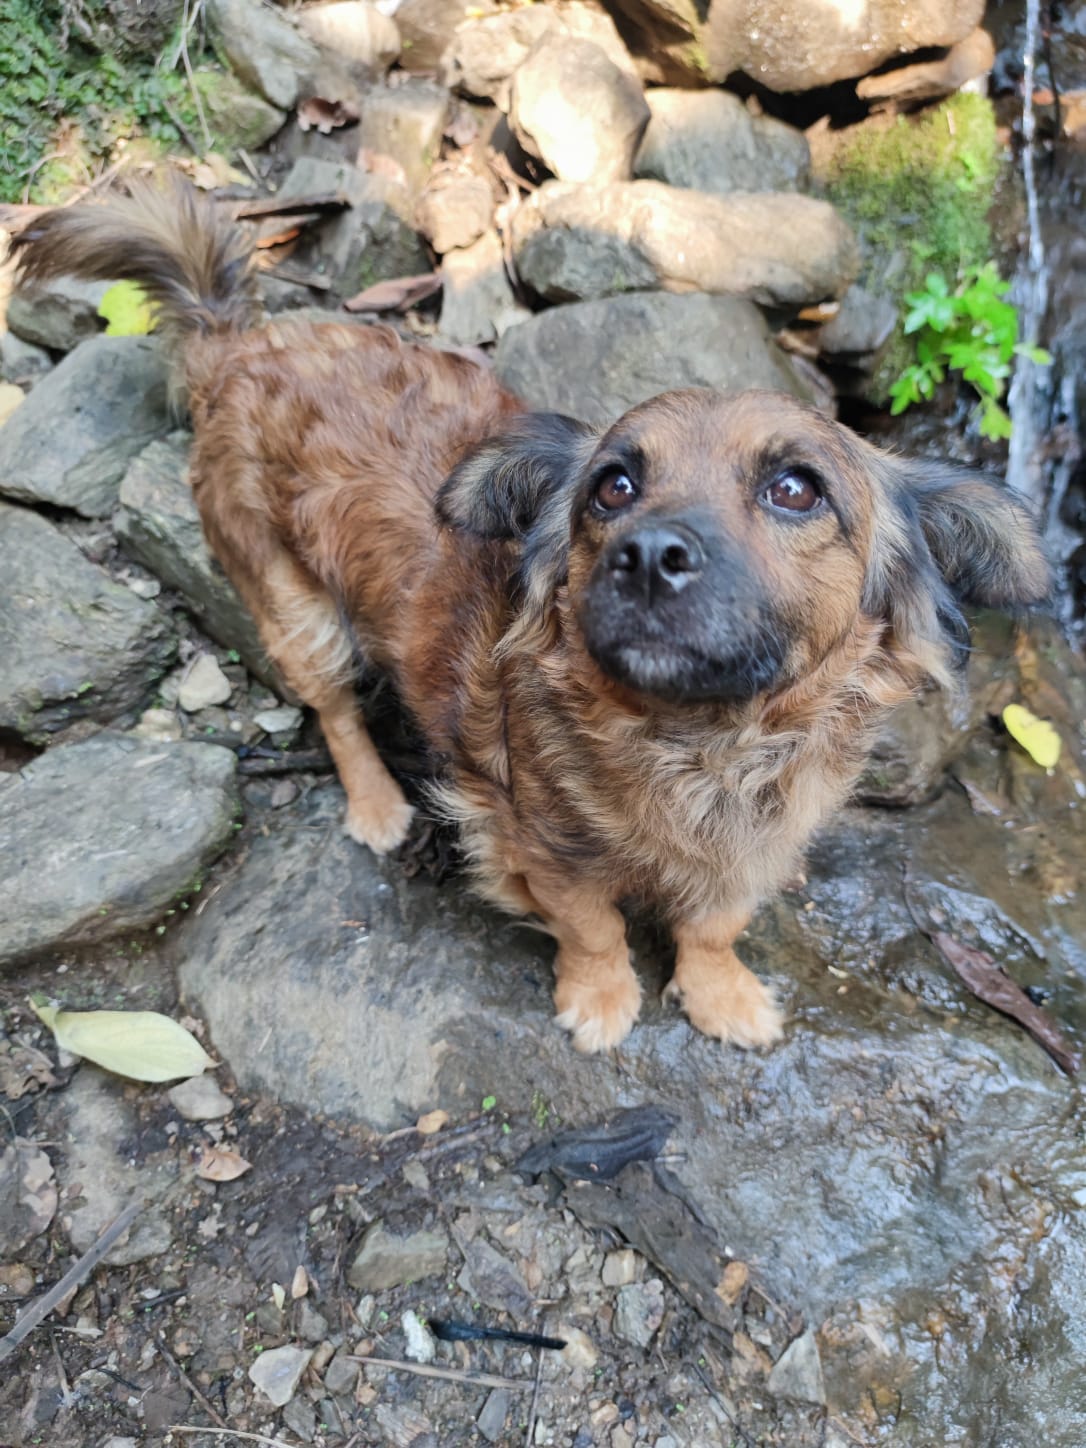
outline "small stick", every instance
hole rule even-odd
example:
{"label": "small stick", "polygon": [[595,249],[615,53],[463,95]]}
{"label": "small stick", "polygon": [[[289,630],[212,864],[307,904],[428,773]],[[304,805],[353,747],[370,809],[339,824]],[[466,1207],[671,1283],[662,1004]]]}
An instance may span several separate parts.
{"label": "small stick", "polygon": [[540,1393],[543,1358],[541,1351],[537,1353],[536,1372],[525,1440],[526,1448],[530,1448],[533,1440],[537,1416],[538,1401]]}
{"label": "small stick", "polygon": [[159,1332],[156,1337],[159,1348],[170,1367],[182,1383],[190,1392],[195,1400],[220,1428],[227,1429],[227,1424],[200,1390],[192,1381],[189,1375],[168,1349],[163,1333]]}
{"label": "small stick", "polygon": [[293,1448],[283,1440],[255,1433],[227,1428],[219,1428],[174,1424],[166,1432],[171,1433],[203,1434],[222,1437],[231,1437],[267,1445],[271,1448]]}
{"label": "small stick", "polygon": [[507,1378],[494,1375],[442,1368],[402,1360],[348,1355],[348,1360],[358,1362],[364,1365],[374,1365],[403,1371],[417,1375],[465,1383],[469,1385],[511,1389],[525,1391],[533,1387],[533,1380]]}
{"label": "small stick", "polygon": [[117,1240],[144,1209],[144,1203],[131,1203],[52,1288],[37,1299],[5,1337],[0,1338],[0,1363],[10,1356],[24,1339],[54,1310],[73,1288],[81,1284],[90,1274]]}

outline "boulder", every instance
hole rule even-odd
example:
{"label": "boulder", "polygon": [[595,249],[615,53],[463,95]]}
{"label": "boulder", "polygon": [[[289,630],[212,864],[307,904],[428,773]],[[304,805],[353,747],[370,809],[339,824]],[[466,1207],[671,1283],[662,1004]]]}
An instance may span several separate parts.
{"label": "boulder", "polygon": [[449,253],[442,264],[443,292],[439,331],[441,339],[453,345],[472,346],[493,341],[509,326],[531,314],[518,307],[505,270],[502,243],[496,232],[489,231],[471,246]]}
{"label": "boulder", "polygon": [[120,483],[130,459],[168,429],[166,361],[155,338],[98,336],[83,343],[37,384],[32,393],[0,432],[0,494],[29,502],[73,509],[86,517],[106,517],[115,505]]}
{"label": "boulder", "polygon": [[103,296],[112,284],[108,281],[84,281],[69,277],[59,277],[34,287],[16,290],[9,299],[6,317],[9,331],[25,342],[55,351],[70,352],[82,341],[105,330],[106,322],[97,312]]}
{"label": "boulder", "polygon": [[0,503],[0,567],[4,580],[4,604],[0,611],[0,727],[35,743],[44,743],[82,719],[106,724],[141,708],[175,652],[175,637],[165,615],[154,605],[114,582],[51,523],[29,510]]}
{"label": "boulder", "polygon": [[309,6],[296,12],[299,30],[320,49],[336,54],[344,64],[364,75],[375,76],[384,74],[399,56],[401,44],[399,31],[394,20],[375,5],[365,0],[332,0],[332,3]]}
{"label": "boulder", "polygon": [[206,12],[214,42],[238,77],[272,105],[284,111],[292,109],[308,88],[309,80],[320,67],[320,51],[283,11],[255,0],[208,0]]}
{"label": "boulder", "polygon": [[215,745],[199,743],[164,744],[105,732],[83,742],[56,746],[14,775],[0,777],[0,852],[5,862],[5,888],[0,897],[0,964],[35,957],[50,951],[89,944],[152,926],[177,899],[193,889],[203,868],[219,854],[233,836],[237,806],[234,753]]}
{"label": "boulder", "polygon": [[536,408],[564,412],[594,424],[607,425],[632,406],[668,389],[696,386],[726,390],[759,387],[785,391],[810,401],[810,392],[791,367],[789,358],[774,344],[759,309],[743,299],[698,295],[636,294],[554,308],[506,331],[495,353],[495,367],[501,382]]}
{"label": "boulder", "polygon": [[547,32],[513,75],[509,117],[518,141],[528,153],[540,158],[562,181],[602,183],[629,179],[637,149],[650,116],[638,79],[617,67],[601,47],[588,40]]}
{"label": "boulder", "polygon": [[210,129],[218,146],[231,153],[241,149],[258,149],[281,129],[287,119],[287,113],[244,86],[232,72],[200,69],[194,73],[194,79]]}
{"label": "boulder", "polygon": [[735,193],[724,196],[674,188],[658,182],[644,180],[589,188],[557,181],[544,184],[516,213],[512,228],[514,253],[519,274],[541,295],[550,299],[598,297],[652,283],[672,291],[700,291],[741,296],[779,308],[796,308],[843,294],[855,274],[859,259],[854,234],[830,204],[797,194]]}
{"label": "boulder", "polygon": [[422,191],[440,151],[442,136],[448,118],[449,96],[445,88],[425,79],[412,77],[396,87],[373,87],[367,90],[362,105],[359,138],[363,150],[391,157],[403,171],[409,193],[414,197]]}
{"label": "boulder", "polygon": [[184,597],[190,612],[209,635],[223,646],[236,649],[249,671],[273,688],[277,685],[276,673],[267,659],[253,619],[224,573],[210,555],[188,479],[189,434],[178,431],[146,448],[130,465],[121,484],[115,528],[125,551]]}
{"label": "boulder", "polygon": [[635,161],[634,175],[694,190],[713,193],[803,190],[810,177],[810,150],[802,132],[771,117],[751,115],[738,97],[721,90],[657,88],[646,93],[651,117]]}

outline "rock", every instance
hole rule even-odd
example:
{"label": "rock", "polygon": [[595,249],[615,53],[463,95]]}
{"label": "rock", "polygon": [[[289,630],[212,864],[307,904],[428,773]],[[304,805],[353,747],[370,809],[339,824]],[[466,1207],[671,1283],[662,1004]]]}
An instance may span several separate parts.
{"label": "rock", "polygon": [[251,615],[207,548],[188,478],[189,434],[177,432],[151,444],[129,465],[119,491],[120,507],[114,519],[117,534],[127,553],[150,570],[167,585],[182,594],[191,613],[206,632],[221,645],[237,650],[250,673],[275,688],[277,678],[264,650]]}
{"label": "rock", "polygon": [[140,1130],[136,1106],[126,1098],[123,1082],[84,1062],[64,1091],[63,1109],[66,1114],[63,1148],[56,1170],[62,1193],[62,1216],[74,1253],[86,1252],[111,1221],[133,1201],[144,1201],[144,1210],[102,1260],[111,1266],[128,1266],[160,1255],[169,1249],[173,1237],[166,1202],[179,1177],[177,1155],[172,1149],[153,1151],[136,1162],[123,1144],[132,1141]]}
{"label": "rock", "polygon": [[490,183],[483,176],[469,175],[452,179],[427,189],[420,200],[417,212],[419,227],[440,256],[458,248],[468,247],[489,229],[494,211],[494,198]]}
{"label": "rock", "polygon": [[239,150],[254,150],[262,146],[278,132],[287,120],[287,111],[272,104],[241,84],[232,72],[206,69],[194,71],[193,80],[199,94],[210,129],[219,147],[229,153]]}
{"label": "rock", "polygon": [[[400,0],[393,12],[403,41],[400,66],[408,71],[433,72],[440,69],[444,54],[452,41],[457,28],[465,21],[465,0]],[[479,4],[472,7],[473,14],[483,19],[498,8],[494,0],[480,0]]]}
{"label": "rock", "polygon": [[635,1251],[627,1248],[609,1252],[605,1258],[601,1276],[604,1285],[610,1287],[624,1286],[633,1283],[636,1277],[638,1260]]}
{"label": "rock", "polygon": [[[831,205],[799,194],[735,193],[724,196],[679,189],[645,180],[592,187],[548,181],[517,211],[513,223],[513,246],[518,270],[534,289],[549,299],[602,296],[632,288],[626,273],[613,274],[616,241],[650,267],[656,285],[669,289],[745,296],[764,305],[796,308],[843,294],[857,270],[858,254],[854,234]],[[546,232],[562,232],[567,252],[555,252]]]}
{"label": "rock", "polygon": [[2,426],[26,398],[22,388],[12,383],[0,381],[0,426]]}
{"label": "rock", "polygon": [[324,1373],[324,1385],[327,1391],[334,1396],[338,1396],[352,1393],[361,1371],[360,1364],[352,1360],[346,1349],[341,1349],[335,1354]]}
{"label": "rock", "polygon": [[468,95],[494,100],[507,110],[510,79],[539,40],[550,31],[563,28],[557,11],[545,6],[533,5],[463,22],[458,28],[443,58],[442,78],[448,86],[456,88]]}
{"label": "rock", "polygon": [[352,1288],[365,1293],[375,1293],[440,1274],[445,1271],[448,1243],[445,1233],[425,1230],[404,1236],[397,1236],[387,1231],[379,1220],[367,1230],[361,1248],[348,1270],[347,1279]]}
{"label": "rock", "polygon": [[862,360],[873,358],[887,342],[897,321],[897,309],[886,297],[876,296],[856,284],[850,286],[841,299],[838,312],[818,333],[819,354],[832,363],[855,365]]}
{"label": "rock", "polygon": [[140,707],[175,652],[175,639],[168,621],[155,605],[141,600],[130,590],[114,583],[50,522],[26,509],[0,503],[0,557],[4,579],[5,605],[0,610],[0,729],[11,730],[34,743],[44,743],[82,718],[106,724]]}
{"label": "rock", "polygon": [[664,1304],[663,1285],[659,1279],[654,1278],[642,1283],[634,1283],[620,1287],[617,1294],[615,1315],[613,1325],[616,1336],[641,1348],[646,1348],[663,1319]]}
{"label": "rock", "polygon": [[630,178],[634,158],[650,115],[639,82],[627,72],[619,69],[600,47],[587,40],[547,32],[513,75],[509,117],[518,141],[530,155],[538,156],[563,181],[601,184]]}
{"label": "rock", "polygon": [[465,1258],[465,1264],[457,1279],[459,1286],[472,1297],[497,1311],[509,1313],[515,1320],[524,1320],[533,1307],[532,1297],[520,1272],[506,1257],[483,1238],[478,1237],[461,1245]]}
{"label": "rock", "polygon": [[236,803],[233,753],[217,746],[194,743],[158,745],[131,737],[104,733],[79,743],[56,747],[0,782],[0,852],[5,861],[5,890],[0,898],[0,963],[35,956],[47,950],[106,939],[152,925],[179,896],[190,891],[201,870],[220,853],[232,835]]}
{"label": "rock", "polygon": [[315,1440],[317,1431],[316,1410],[313,1404],[301,1397],[294,1397],[283,1409],[283,1422],[302,1442],[311,1443]]}
{"label": "rock", "polygon": [[10,332],[25,342],[55,351],[70,352],[81,342],[103,331],[106,323],[97,311],[102,298],[112,284],[108,281],[84,281],[69,277],[59,277],[34,288],[16,290],[8,300],[7,323]]}
{"label": "rock", "polygon": [[280,1408],[289,1403],[312,1356],[312,1350],[289,1345],[261,1352],[249,1368],[248,1377],[275,1407]]}
{"label": "rock", "polygon": [[991,71],[995,58],[995,47],[989,34],[980,27],[950,48],[943,57],[898,68],[883,74],[867,76],[857,84],[856,94],[864,100],[892,100],[899,104],[910,105],[952,94]]}
{"label": "rock", "polygon": [[402,1315],[401,1324],[406,1338],[405,1355],[408,1359],[424,1364],[432,1362],[436,1354],[436,1341],[431,1331],[414,1311],[409,1310]]}
{"label": "rock", "polygon": [[191,713],[215,705],[227,703],[234,688],[222,671],[214,655],[205,652],[196,656],[186,671],[180,685],[177,702],[182,709]]}
{"label": "rock", "polygon": [[724,91],[657,88],[646,93],[651,116],[634,164],[634,175],[708,193],[790,191],[803,190],[810,177],[810,150],[802,132],[768,116],[752,116],[739,98]]}
{"label": "rock", "polygon": [[0,1260],[7,1260],[15,1256],[49,1228],[57,1210],[58,1196],[52,1165],[46,1153],[29,1141],[17,1137],[0,1151]]}
{"label": "rock", "polygon": [[390,157],[402,168],[409,193],[415,198],[420,194],[440,153],[442,135],[448,118],[449,96],[445,88],[422,78],[409,77],[405,82],[394,87],[372,87],[367,91],[363,102],[359,136],[361,149]]}
{"label": "rock", "polygon": [[107,517],[116,503],[119,485],[130,459],[170,427],[166,407],[166,365],[157,341],[148,337],[101,337],[84,342],[38,383],[16,415],[0,431],[0,493],[28,502],[73,509],[86,517]]}
{"label": "rock", "polygon": [[739,298],[638,293],[553,309],[505,332],[495,353],[495,368],[502,383],[535,407],[560,411],[598,425],[608,425],[630,407],[672,387],[705,386],[726,390],[760,386],[807,398],[809,394],[785,355],[773,343],[763,317],[754,305]]}
{"label": "rock", "polygon": [[827,1401],[817,1340],[813,1329],[807,1329],[803,1334],[792,1341],[783,1352],[770,1373],[767,1384],[769,1392],[775,1396],[825,1406]]}
{"label": "rock", "polygon": [[281,11],[254,0],[208,0],[206,13],[214,42],[239,78],[272,105],[283,111],[290,111],[301,97],[309,79],[320,67],[320,54],[316,46]]}
{"label": "rock", "polygon": [[288,705],[283,705],[278,707],[263,710],[253,715],[253,722],[261,729],[270,734],[288,733],[298,728],[303,717],[301,709]]}
{"label": "rock", "polygon": [[490,1392],[476,1421],[476,1426],[480,1434],[490,1443],[498,1443],[504,1438],[505,1426],[511,1404],[510,1394],[506,1389],[496,1388]]}
{"label": "rock", "polygon": [[317,1310],[309,1299],[305,1298],[301,1303],[298,1313],[298,1334],[305,1342],[319,1343],[327,1337],[329,1330],[329,1324],[327,1318]]}
{"label": "rock", "polygon": [[365,0],[333,0],[333,3],[311,6],[297,12],[297,21],[300,31],[320,48],[335,53],[349,67],[371,77],[384,74],[398,57],[401,46],[399,30],[390,16]]}
{"label": "rock", "polygon": [[0,333],[0,378],[28,390],[53,368],[54,364],[52,357],[44,347],[25,341],[10,330]]}
{"label": "rock", "polygon": [[510,325],[530,315],[525,309],[518,306],[505,270],[502,243],[496,232],[490,231],[471,246],[449,253],[442,262],[443,290],[439,329],[441,339],[450,344],[470,346],[492,341]]}
{"label": "rock", "polygon": [[187,1121],[217,1120],[229,1115],[234,1108],[234,1101],[223,1092],[213,1077],[205,1073],[182,1082],[170,1089],[167,1094],[172,1107]]}

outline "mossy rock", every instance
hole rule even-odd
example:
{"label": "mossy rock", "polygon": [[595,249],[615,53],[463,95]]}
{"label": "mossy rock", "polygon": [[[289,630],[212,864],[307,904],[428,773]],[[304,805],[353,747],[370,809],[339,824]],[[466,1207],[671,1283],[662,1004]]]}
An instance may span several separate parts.
{"label": "mossy rock", "polygon": [[195,81],[216,149],[228,153],[259,148],[281,128],[287,118],[285,113],[245,87],[232,73],[213,68],[203,68],[196,72]]}
{"label": "mossy rock", "polygon": [[[936,270],[952,281],[966,268],[991,258],[993,243],[988,214],[1001,161],[994,112],[987,98],[961,92],[917,117],[873,117],[813,150],[815,176],[824,194],[847,218],[859,236],[864,263],[858,281],[868,290],[892,299],[904,316],[904,295],[923,286],[926,275]],[[884,403],[890,384],[913,359],[913,345],[899,322],[871,382],[870,400]]]}

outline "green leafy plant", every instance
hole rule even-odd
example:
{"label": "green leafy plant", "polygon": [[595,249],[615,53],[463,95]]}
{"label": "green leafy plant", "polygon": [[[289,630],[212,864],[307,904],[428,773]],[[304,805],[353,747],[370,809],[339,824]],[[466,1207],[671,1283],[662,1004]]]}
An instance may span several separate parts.
{"label": "green leafy plant", "polygon": [[891,412],[896,416],[918,401],[930,399],[949,371],[959,372],[979,396],[976,416],[981,434],[990,439],[1008,438],[1012,421],[1001,403],[1016,355],[1044,365],[1052,359],[1042,348],[1018,343],[1018,312],[1005,298],[1011,284],[1001,278],[993,261],[967,268],[954,292],[942,273],[929,272],[923,289],[906,294],[905,334],[916,335],[916,362],[905,368],[890,388]]}

